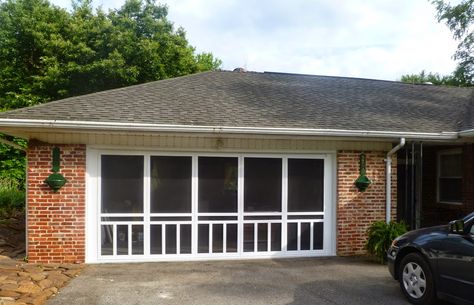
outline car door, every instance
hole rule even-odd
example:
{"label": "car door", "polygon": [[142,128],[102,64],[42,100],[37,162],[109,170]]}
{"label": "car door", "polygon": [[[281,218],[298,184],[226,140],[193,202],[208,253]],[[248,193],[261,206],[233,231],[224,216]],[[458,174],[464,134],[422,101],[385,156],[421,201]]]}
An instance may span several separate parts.
{"label": "car door", "polygon": [[437,287],[438,292],[461,298],[465,300],[474,301],[474,227],[471,222],[466,227],[467,234],[448,234],[443,237],[438,244],[438,272],[439,284]]}

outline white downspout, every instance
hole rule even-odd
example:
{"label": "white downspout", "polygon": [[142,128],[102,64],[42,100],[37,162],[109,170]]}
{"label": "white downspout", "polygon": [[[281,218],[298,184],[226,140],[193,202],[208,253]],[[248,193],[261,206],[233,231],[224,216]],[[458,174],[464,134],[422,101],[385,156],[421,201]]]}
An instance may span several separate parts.
{"label": "white downspout", "polygon": [[405,145],[405,138],[401,138],[399,144],[393,148],[387,153],[386,158],[384,161],[386,162],[386,222],[389,223],[391,219],[391,177],[392,171],[391,167],[392,163],[392,155],[394,154]]}

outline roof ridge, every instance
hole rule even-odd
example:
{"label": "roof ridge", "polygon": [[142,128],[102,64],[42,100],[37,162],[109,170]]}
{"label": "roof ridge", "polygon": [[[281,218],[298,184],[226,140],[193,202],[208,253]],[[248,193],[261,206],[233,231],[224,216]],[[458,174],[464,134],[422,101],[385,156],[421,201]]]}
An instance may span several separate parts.
{"label": "roof ridge", "polygon": [[456,89],[473,90],[474,88],[472,87],[451,86],[447,85],[421,84],[423,83],[409,83],[396,80],[389,80],[370,78],[361,77],[343,76],[325,75],[317,74],[297,73],[285,72],[267,71],[264,71],[263,74],[287,75],[292,76],[306,76],[310,77],[331,78],[339,79],[358,80],[368,81],[393,83],[412,86],[419,86],[434,87],[443,88]]}

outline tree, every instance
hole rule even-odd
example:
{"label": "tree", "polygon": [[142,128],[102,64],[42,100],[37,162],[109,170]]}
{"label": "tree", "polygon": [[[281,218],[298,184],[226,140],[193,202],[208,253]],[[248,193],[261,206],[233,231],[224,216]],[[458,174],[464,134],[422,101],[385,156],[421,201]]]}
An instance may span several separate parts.
{"label": "tree", "polygon": [[[24,189],[25,179],[25,172],[26,168],[24,152],[11,146],[4,144],[0,144],[0,192],[4,188],[5,184],[20,189]],[[16,138],[10,137],[12,136],[1,135],[0,138],[12,141],[21,146],[26,147],[26,141]]]}
{"label": "tree", "polygon": [[182,75],[219,68],[222,62],[210,53],[196,54],[195,49],[187,41],[184,29],[180,28],[175,30],[173,24],[167,18],[168,10],[166,6],[158,5],[152,0],[127,0],[121,8],[105,12],[100,9],[94,11],[90,0],[75,1],[71,12],[50,4],[47,0],[7,0],[0,4],[0,81],[0,108],[4,110],[28,106],[57,99]]}
{"label": "tree", "polygon": [[[121,8],[105,12],[101,9],[94,10],[90,0],[78,0],[73,2],[71,11],[55,6],[45,0],[0,0],[0,111],[24,107],[72,96],[189,74],[219,68],[222,62],[210,53],[196,53],[195,49],[188,42],[183,28],[175,29],[173,23],[167,19],[168,8],[151,0],[127,0]],[[21,182],[24,163],[24,154],[0,144],[0,179],[9,170],[11,178]]]}
{"label": "tree", "polygon": [[447,75],[441,76],[440,74],[431,72],[427,73],[423,70],[418,74],[407,74],[402,76],[400,80],[402,82],[414,84],[431,84],[435,85],[458,86],[468,86],[464,81],[460,80],[454,75]]}
{"label": "tree", "polygon": [[474,34],[473,30],[474,20],[474,0],[461,0],[458,4],[453,5],[443,0],[433,0],[432,3],[436,6],[438,22],[445,22],[453,34],[454,38],[460,42],[454,55],[454,59],[458,61],[458,64],[453,74],[453,75],[458,81],[470,86],[474,85]]}

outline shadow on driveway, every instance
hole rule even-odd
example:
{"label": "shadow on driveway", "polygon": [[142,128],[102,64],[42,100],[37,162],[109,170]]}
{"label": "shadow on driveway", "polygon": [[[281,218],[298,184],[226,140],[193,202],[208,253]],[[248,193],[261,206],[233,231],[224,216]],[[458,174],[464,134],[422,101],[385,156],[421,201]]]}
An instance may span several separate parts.
{"label": "shadow on driveway", "polygon": [[46,304],[50,305],[67,304],[84,305],[135,304],[139,305],[158,304],[202,305],[206,304],[217,305],[225,304],[240,305],[261,305],[359,304],[382,304],[386,305],[407,304],[400,291],[397,282],[391,278],[386,267],[356,258],[308,258],[303,259],[289,259],[246,261],[224,261],[202,262],[118,264],[90,265],[61,292]]}

